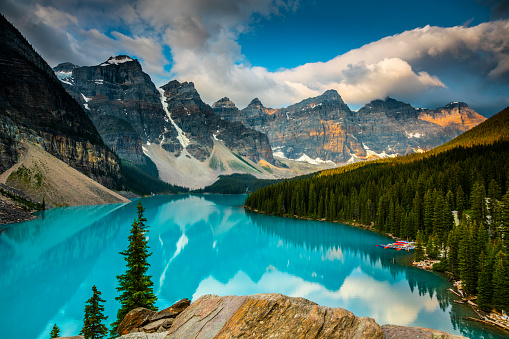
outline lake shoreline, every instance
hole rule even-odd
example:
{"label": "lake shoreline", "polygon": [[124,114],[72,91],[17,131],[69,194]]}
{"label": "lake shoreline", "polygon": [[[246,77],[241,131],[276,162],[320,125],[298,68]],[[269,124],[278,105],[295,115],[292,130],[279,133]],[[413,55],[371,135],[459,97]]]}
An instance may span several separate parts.
{"label": "lake shoreline", "polygon": [[[435,260],[424,260],[421,262],[416,262],[412,259],[411,261],[399,260],[398,263],[405,266],[412,266],[422,270],[434,273],[444,277],[449,283],[451,288],[447,289],[462,299],[459,300],[463,300],[473,297],[469,295],[462,297],[456,292],[451,289],[457,287],[458,282],[448,277],[446,273],[433,270],[432,264],[438,262]],[[300,217],[295,215],[296,216],[281,216],[279,217],[304,220],[315,221],[320,221],[333,223],[344,224],[387,236],[397,241],[402,240],[406,240],[394,236],[391,234],[378,231],[373,229],[373,225],[365,225],[360,223],[352,222],[332,221],[324,219],[316,219],[304,217]],[[481,322],[493,328],[509,332],[509,325],[505,327],[493,321],[486,319],[501,315],[494,312],[489,313],[487,317],[483,317],[479,314],[479,310],[476,310],[471,303],[455,301],[457,303],[463,304],[466,306],[470,306],[479,317],[480,319],[469,317],[465,318],[469,320]],[[244,209],[251,212],[266,215],[273,216],[273,215],[244,206]],[[423,266],[422,262],[426,263]]]}

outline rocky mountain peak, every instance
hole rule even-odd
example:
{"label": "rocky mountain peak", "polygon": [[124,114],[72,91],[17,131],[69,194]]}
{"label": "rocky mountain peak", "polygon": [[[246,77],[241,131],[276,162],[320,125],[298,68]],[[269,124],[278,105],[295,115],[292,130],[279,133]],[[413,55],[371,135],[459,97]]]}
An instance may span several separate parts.
{"label": "rocky mountain peak", "polygon": [[463,102],[451,102],[444,106],[444,108],[448,109],[461,108],[469,108],[468,104],[467,104]]}
{"label": "rocky mountain peak", "polygon": [[340,95],[336,90],[332,89],[325,91],[323,94],[316,98],[322,101],[338,100],[343,103],[343,101]]}
{"label": "rocky mountain peak", "polygon": [[63,62],[65,63],[61,63],[55,67],[53,69],[54,72],[72,72],[72,70],[79,67],[79,66],[74,64],[70,62]]}
{"label": "rocky mountain peak", "polygon": [[182,100],[197,100],[201,101],[201,97],[195,88],[193,82],[184,82],[180,83],[178,80],[173,80],[164,85],[160,87],[165,91],[165,95],[168,97],[177,97]]}
{"label": "rocky mountain peak", "polygon": [[109,58],[106,62],[100,64],[100,66],[118,65],[123,63],[137,61],[126,55],[120,55],[113,57],[113,56]]}
{"label": "rocky mountain peak", "polygon": [[418,110],[413,107],[409,104],[399,101],[389,97],[386,97],[384,100],[378,99],[372,101],[368,103],[358,111],[358,114],[371,114],[383,112],[387,117],[395,118],[396,120],[400,120],[417,119],[418,115]]}
{"label": "rocky mountain peak", "polygon": [[408,104],[394,99],[390,97],[386,97],[384,100],[380,99],[377,99],[373,100],[365,105],[364,107],[372,109],[382,109],[387,110],[396,109],[402,107],[412,107],[412,106]]}
{"label": "rocky mountain peak", "polygon": [[262,103],[258,98],[254,98],[247,107],[253,107],[264,108],[263,104]]}
{"label": "rocky mountain peak", "polygon": [[215,102],[212,106],[212,108],[220,108],[235,109],[236,107],[234,103],[227,97],[223,97],[223,98]]}

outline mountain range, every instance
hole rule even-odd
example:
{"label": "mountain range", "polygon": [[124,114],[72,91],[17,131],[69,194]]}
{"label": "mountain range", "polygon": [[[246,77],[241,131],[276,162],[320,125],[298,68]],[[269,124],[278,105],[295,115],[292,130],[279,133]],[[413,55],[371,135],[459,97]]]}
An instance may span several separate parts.
{"label": "mountain range", "polygon": [[424,151],[440,145],[485,120],[464,103],[452,103],[434,110],[417,108],[390,98],[372,101],[357,111],[351,110],[335,90],[329,90],[319,96],[282,108],[266,108],[257,97],[241,111],[226,97],[209,106],[201,98],[193,83],[173,80],[158,89],[137,60],[125,55],[114,56],[96,66],[78,66],[71,63],[63,63],[51,69],[14,27],[2,16],[0,23],[2,27],[1,38],[5,46],[0,53],[1,81],[3,90],[0,94],[0,171],[4,172],[22,159],[26,143],[40,145],[46,152],[107,187],[120,190],[130,186],[130,180],[139,180],[138,187],[164,185],[160,181],[193,189],[202,188],[215,182],[218,177],[238,173],[249,174],[261,179],[288,178],[348,163]]}
{"label": "mountain range", "polygon": [[[335,90],[329,90],[317,97],[307,99],[287,107],[275,109],[266,108],[257,97],[244,109],[240,110],[226,96],[210,106],[203,102],[193,83],[174,80],[159,88],[155,86],[138,61],[121,54],[95,66],[80,67],[70,63],[61,64],[53,69],[65,88],[82,106],[94,123],[106,144],[122,158],[141,166],[154,161],[158,170],[157,176],[167,182],[193,188],[200,188],[215,181],[219,175],[235,173],[248,173],[261,178],[274,178],[289,177],[343,164],[426,151],[444,143],[486,119],[464,103],[454,102],[433,110],[414,107],[391,98],[372,101],[357,111],[352,111]],[[296,169],[296,161],[321,166]]]}
{"label": "mountain range", "polygon": [[213,108],[216,113],[228,120],[239,121],[248,126],[267,134],[276,155],[285,158],[320,161],[332,161],[336,163],[348,163],[379,158],[390,157],[429,150],[450,140],[467,130],[486,120],[464,103],[454,102],[433,110],[413,107],[407,104],[388,97],[384,100],[373,100],[357,111],[352,111],[344,102],[339,94],[334,90],[328,90],[320,96],[304,100],[296,104],[280,109],[265,108],[257,97],[245,108],[240,110],[226,97],[213,104]]}
{"label": "mountain range", "polygon": [[267,135],[247,127],[240,123],[222,119],[214,113],[211,107],[202,101],[193,83],[173,80],[158,89],[147,74],[143,72],[139,62],[122,54],[96,66],[81,67],[68,63],[59,65],[53,69],[66,89],[82,106],[96,126],[106,144],[122,158],[142,166],[149,162],[154,162],[158,170],[158,176],[167,182],[194,188],[202,187],[213,182],[219,174],[232,173],[239,171],[251,173],[263,177],[271,177],[270,173],[264,171],[257,163],[261,160],[272,164],[274,160]]}

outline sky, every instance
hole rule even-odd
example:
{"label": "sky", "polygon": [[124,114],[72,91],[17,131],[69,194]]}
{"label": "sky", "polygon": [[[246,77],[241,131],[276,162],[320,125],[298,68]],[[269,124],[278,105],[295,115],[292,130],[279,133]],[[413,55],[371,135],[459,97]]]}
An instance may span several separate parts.
{"label": "sky", "polygon": [[488,117],[509,106],[509,0],[429,0],[425,1],[387,0],[342,1],[338,0],[9,0],[1,0],[0,12],[15,25],[52,67],[64,61],[83,66],[97,65],[114,55],[125,54],[137,59],[158,87],[171,80],[192,81],[204,101],[211,104],[227,95],[240,109],[246,107],[253,98],[258,97],[266,107],[284,107],[334,88],[353,110],[372,100],[389,96],[417,107],[437,108],[453,101],[464,101],[478,112]]}

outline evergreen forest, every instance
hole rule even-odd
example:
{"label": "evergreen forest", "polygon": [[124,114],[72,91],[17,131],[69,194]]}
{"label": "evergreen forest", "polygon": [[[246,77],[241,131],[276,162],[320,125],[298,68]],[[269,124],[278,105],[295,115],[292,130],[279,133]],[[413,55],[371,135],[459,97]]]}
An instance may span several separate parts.
{"label": "evergreen forest", "polygon": [[[509,107],[485,122],[439,148],[423,154],[413,154],[408,156],[361,163],[322,172],[312,177],[282,182],[262,188],[249,195],[244,205],[248,209],[273,215],[360,224],[377,231],[408,240],[417,239],[418,248],[424,245],[426,256],[442,260],[433,268],[448,272],[457,280],[461,280],[464,292],[477,296],[479,307],[487,312],[492,308],[509,311],[509,248]],[[423,255],[417,251],[417,256]]]}

